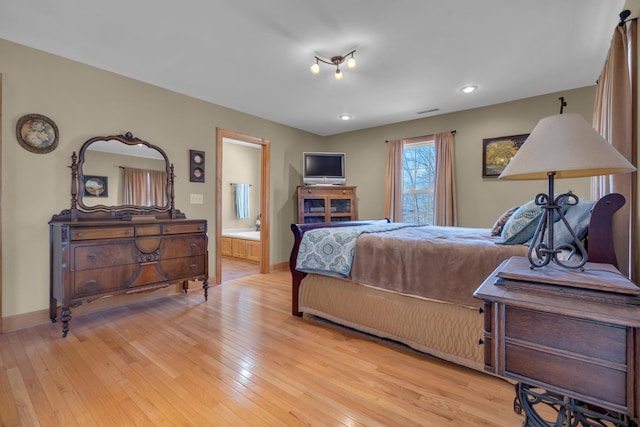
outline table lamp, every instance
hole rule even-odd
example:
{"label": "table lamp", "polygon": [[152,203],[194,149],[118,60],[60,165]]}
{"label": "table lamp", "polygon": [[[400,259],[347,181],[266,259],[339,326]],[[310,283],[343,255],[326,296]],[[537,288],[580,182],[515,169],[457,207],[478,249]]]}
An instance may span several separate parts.
{"label": "table lamp", "polygon": [[[587,261],[587,253],[582,243],[570,226],[561,209],[561,205],[574,205],[578,203],[578,197],[570,192],[554,196],[554,178],[573,178],[633,172],[637,169],[610,144],[585,120],[577,114],[561,114],[542,118],[521,147],[502,172],[498,179],[515,180],[529,180],[548,179],[548,194],[538,194],[535,198],[535,204],[543,208],[543,213],[529,246],[528,257],[531,268],[546,266],[552,260],[559,265],[569,268],[582,268]],[[554,220],[562,221],[573,238],[575,247],[582,257],[579,262],[560,259],[558,255],[562,252],[562,248],[554,246]],[[569,259],[577,252],[572,248]]]}

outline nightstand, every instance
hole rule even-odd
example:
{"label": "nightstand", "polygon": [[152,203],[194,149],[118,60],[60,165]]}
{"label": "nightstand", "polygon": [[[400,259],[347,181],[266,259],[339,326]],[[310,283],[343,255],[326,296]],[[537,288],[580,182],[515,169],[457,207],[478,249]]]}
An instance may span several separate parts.
{"label": "nightstand", "polygon": [[[500,265],[475,291],[474,296],[484,301],[485,330],[483,339],[485,347],[485,370],[516,382],[515,412],[524,412],[526,426],[594,425],[637,426],[640,408],[640,289],[609,264],[587,263],[583,271],[567,269],[554,264],[532,270],[526,257],[513,257]],[[594,420],[602,420],[609,424],[589,424]],[[551,413],[555,419],[550,421],[547,415]]]}

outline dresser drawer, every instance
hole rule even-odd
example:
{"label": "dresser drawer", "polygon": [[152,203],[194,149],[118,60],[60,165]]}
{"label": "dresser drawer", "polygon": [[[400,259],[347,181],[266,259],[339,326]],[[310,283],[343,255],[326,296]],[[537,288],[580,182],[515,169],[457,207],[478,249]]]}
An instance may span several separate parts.
{"label": "dresser drawer", "polygon": [[136,251],[134,241],[121,241],[112,243],[103,243],[92,245],[72,245],[71,270],[77,271],[108,267],[135,263],[136,257]]}
{"label": "dresser drawer", "polygon": [[626,373],[625,366],[617,366],[612,364],[600,363],[596,360],[574,358],[567,354],[549,352],[542,349],[521,346],[517,343],[511,343],[507,342],[505,346],[505,376],[530,384],[546,384],[561,390],[570,390],[575,394],[615,405],[621,408],[626,407]]}
{"label": "dresser drawer", "polygon": [[84,240],[103,239],[133,237],[134,233],[134,226],[124,226],[122,227],[96,228],[71,228],[71,240]]}
{"label": "dresser drawer", "polygon": [[130,264],[117,267],[95,269],[91,270],[79,271],[74,274],[73,287],[71,299],[101,294],[108,294],[119,290],[125,288],[135,280],[138,274],[139,266],[134,264]]}
{"label": "dresser drawer", "polygon": [[166,235],[174,234],[197,233],[201,233],[206,232],[206,223],[202,222],[202,223],[175,224],[169,224],[163,225],[162,233]]}
{"label": "dresser drawer", "polygon": [[204,255],[187,257],[160,260],[158,264],[158,270],[164,275],[173,279],[178,279],[204,275],[205,274],[206,262]]}
{"label": "dresser drawer", "polygon": [[154,225],[139,225],[135,227],[135,235],[138,236],[153,236],[160,235],[162,231],[162,229],[161,225],[157,224],[152,224]]}
{"label": "dresser drawer", "polygon": [[162,259],[180,258],[180,257],[200,255],[206,254],[207,250],[207,240],[205,235],[197,235],[195,236],[187,236],[167,237],[162,240],[160,252]]}
{"label": "dresser drawer", "polygon": [[[506,339],[512,338],[520,341],[570,353],[609,362],[622,364],[626,363],[626,328],[581,319],[508,306],[506,307],[505,334]],[[562,333],[540,333],[540,331],[562,331]],[[576,337],[568,340],[567,337]]]}

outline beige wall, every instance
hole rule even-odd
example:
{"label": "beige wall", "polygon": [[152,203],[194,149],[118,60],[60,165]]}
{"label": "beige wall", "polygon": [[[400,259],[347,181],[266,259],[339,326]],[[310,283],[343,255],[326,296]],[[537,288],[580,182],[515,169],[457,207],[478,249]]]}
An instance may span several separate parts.
{"label": "beige wall", "polygon": [[[331,151],[343,151],[347,153],[347,184],[357,186],[359,219],[381,218],[384,214],[384,190],[386,159],[386,140],[425,135],[456,129],[455,139],[456,195],[458,211],[458,225],[466,227],[491,227],[498,216],[510,207],[522,204],[547,189],[547,181],[504,181],[493,178],[482,178],[482,144],[484,138],[530,133],[541,118],[559,113],[559,96],[564,96],[568,104],[564,111],[581,114],[587,121],[591,122],[595,90],[595,86],[524,99],[497,105],[400,123],[327,137],[322,148]],[[556,180],[556,191],[572,190],[581,197],[590,198],[589,178]]]}
{"label": "beige wall", "polygon": [[[260,211],[260,183],[261,153],[260,146],[256,145],[252,147],[228,142],[224,142],[223,151],[222,182],[222,229],[255,228],[256,217]],[[251,185],[249,192],[249,219],[238,219],[235,200],[235,187],[231,183],[243,183]]]}
{"label": "beige wall", "polygon": [[[578,112],[590,121],[595,88],[579,89],[487,107],[353,132],[324,138],[146,84],[9,42],[0,40],[0,72],[3,76],[2,156],[3,190],[2,195],[3,281],[2,316],[6,317],[47,309],[49,293],[49,239],[47,223],[52,216],[69,207],[70,157],[90,137],[131,131],[134,135],[162,147],[175,166],[176,182],[176,206],[190,218],[206,218],[210,228],[210,272],[215,271],[214,223],[215,196],[215,131],[217,127],[269,139],[271,143],[270,234],[271,265],[287,261],[293,240],[289,226],[295,221],[296,207],[294,198],[297,185],[302,184],[301,167],[302,152],[322,150],[347,152],[347,184],[358,186],[360,219],[383,217],[383,194],[386,151],[385,140],[455,129],[457,195],[460,226],[488,227],[503,210],[529,199],[546,188],[545,181],[505,182],[481,178],[481,139],[530,132],[540,118],[559,112],[558,96],[565,96],[568,102],[567,112]],[[19,146],[14,135],[17,118],[30,113],[44,114],[56,122],[60,131],[60,143],[56,150],[47,154],[30,153]],[[188,182],[188,149],[202,150],[207,153],[206,183]],[[564,180],[557,183],[557,189],[573,189],[581,196],[588,197],[588,180]],[[204,205],[189,205],[189,193],[204,194]]]}
{"label": "beige wall", "polygon": [[[130,131],[136,136],[161,147],[175,166],[176,182],[176,206],[190,218],[204,218],[209,221],[210,239],[209,272],[215,272],[214,220],[215,200],[215,148],[216,126],[271,140],[271,263],[284,262],[288,257],[293,240],[289,227],[295,219],[294,193],[302,178],[292,165],[300,163],[301,152],[314,149],[320,140],[318,136],[182,95],[6,41],[0,39],[0,72],[3,76],[2,104],[2,172],[4,185],[2,191],[3,266],[2,273],[2,317],[47,309],[49,302],[49,233],[47,224],[52,215],[70,207],[70,156],[88,139],[93,136],[118,134]],[[15,126],[20,116],[30,113],[44,114],[56,122],[60,132],[60,143],[52,153],[34,154],[20,147],[15,138]],[[206,184],[188,182],[188,149],[202,150],[207,153]],[[204,205],[189,205],[189,193],[204,193]]]}

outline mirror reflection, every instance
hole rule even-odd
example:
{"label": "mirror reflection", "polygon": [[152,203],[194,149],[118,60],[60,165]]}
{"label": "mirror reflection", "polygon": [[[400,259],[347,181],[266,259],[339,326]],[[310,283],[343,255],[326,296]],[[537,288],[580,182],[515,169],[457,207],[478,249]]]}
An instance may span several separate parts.
{"label": "mirror reflection", "polygon": [[78,197],[80,204],[89,208],[101,205],[109,207],[134,206],[168,208],[167,193],[167,160],[160,151],[143,144],[127,144],[118,140],[95,140],[87,146],[80,164],[80,193]]}

